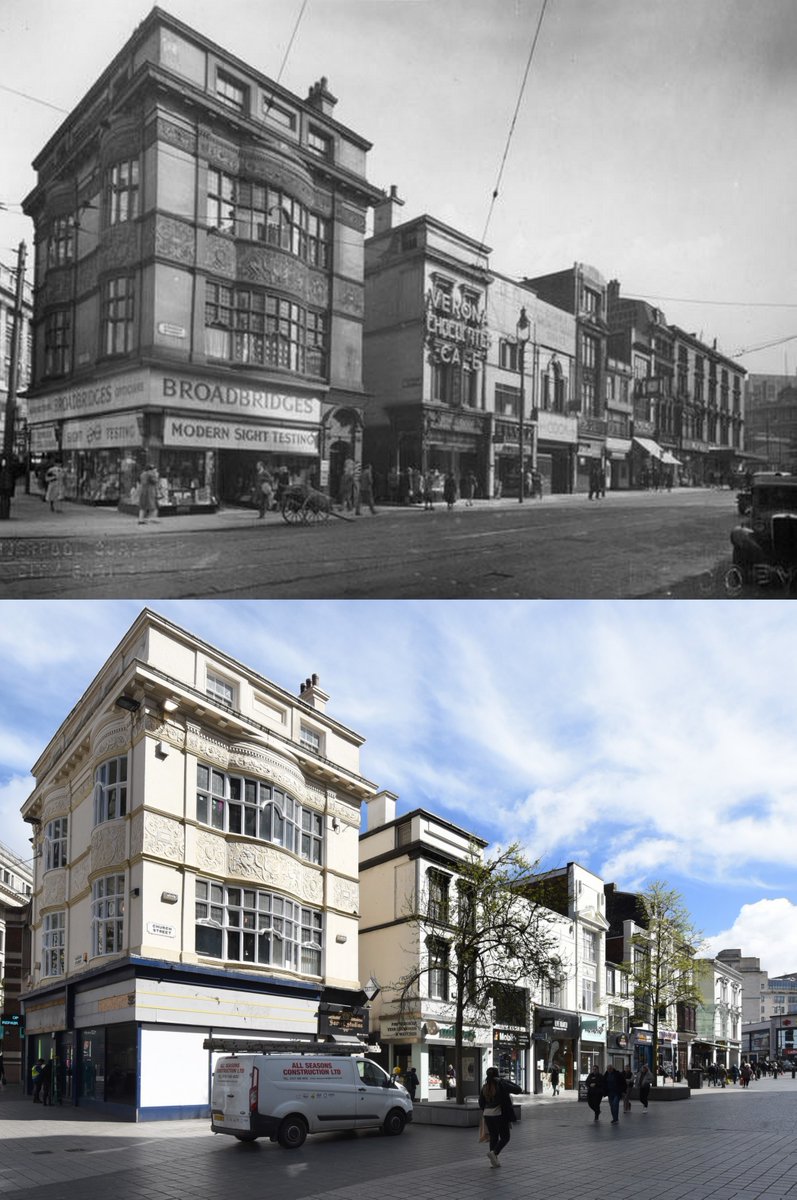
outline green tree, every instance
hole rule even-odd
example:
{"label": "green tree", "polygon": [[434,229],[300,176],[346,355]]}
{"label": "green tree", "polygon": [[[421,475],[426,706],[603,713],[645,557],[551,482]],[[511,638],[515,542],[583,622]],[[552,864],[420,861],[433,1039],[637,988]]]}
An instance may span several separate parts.
{"label": "green tree", "polygon": [[660,881],[652,881],[639,897],[641,912],[638,924],[643,928],[632,937],[632,954],[629,966],[634,993],[636,1015],[648,1021],[652,1027],[653,1071],[657,1074],[659,1067],[659,1029],[669,1010],[680,1004],[698,1005],[699,993],[694,976],[694,957],[703,937],[697,930],[679,892]]}
{"label": "green tree", "polygon": [[472,843],[467,857],[447,872],[432,869],[407,915],[409,927],[414,930],[417,949],[412,969],[394,984],[402,1012],[420,1012],[421,996],[432,996],[453,1025],[457,1101],[461,1103],[464,1097],[462,1054],[466,1024],[491,1024],[494,1007],[506,1009],[516,1006],[519,990],[562,974],[551,912],[543,906],[536,863],[529,862],[518,843],[513,843],[492,857],[483,858],[477,845]]}

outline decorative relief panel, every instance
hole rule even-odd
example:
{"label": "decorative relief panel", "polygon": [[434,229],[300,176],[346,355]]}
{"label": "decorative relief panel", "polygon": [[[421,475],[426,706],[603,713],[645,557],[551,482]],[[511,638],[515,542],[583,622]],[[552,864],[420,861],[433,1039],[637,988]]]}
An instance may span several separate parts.
{"label": "decorative relief panel", "polygon": [[240,278],[260,284],[275,286],[293,293],[300,299],[305,299],[307,288],[307,269],[304,264],[271,248],[266,249],[254,246],[244,245],[238,249],[238,273]]}
{"label": "decorative relief panel", "polygon": [[316,187],[314,201],[312,207],[320,214],[326,216],[331,216],[333,212],[333,198],[331,193],[321,188]]}
{"label": "decorative relief panel", "polygon": [[127,858],[127,828],[126,823],[114,823],[106,825],[100,825],[93,830],[91,841],[91,868],[92,872],[107,868],[119,867],[121,869]]}
{"label": "decorative relief panel", "polygon": [[323,790],[316,787],[312,788],[308,786],[305,791],[303,802],[305,806],[322,813],[326,813],[326,799]]}
{"label": "decorative relief panel", "polygon": [[186,730],[186,750],[200,757],[208,759],[217,763],[223,767],[227,767],[229,760],[229,752],[227,744],[212,738],[202,732],[197,726],[187,725]]}
{"label": "decorative relief panel", "polygon": [[162,215],[158,215],[148,223],[146,238],[145,254],[152,252],[169,260],[188,265],[193,265],[195,257],[195,242],[193,228],[184,222]]}
{"label": "decorative relief panel", "polygon": [[195,131],[160,117],[156,123],[157,139],[192,154],[195,152],[196,142],[196,136]]}
{"label": "decorative relief panel", "polygon": [[138,224],[126,222],[106,230],[100,250],[101,269],[108,269],[135,265],[140,256]]}
{"label": "decorative relief panel", "polygon": [[359,806],[354,807],[342,800],[335,798],[329,798],[327,804],[327,810],[329,814],[338,818],[343,822],[355,828],[359,828],[361,822],[360,818],[361,816]]}
{"label": "decorative relief panel", "polygon": [[71,864],[70,871],[70,897],[74,900],[76,896],[85,891],[88,887],[88,881],[91,865],[90,855],[86,854],[78,861]]}
{"label": "decorative relief panel", "polygon": [[73,277],[71,269],[50,271],[47,276],[46,289],[46,303],[63,303],[72,300]]}
{"label": "decorative relief panel", "polygon": [[215,273],[230,278],[235,278],[237,271],[237,259],[235,243],[229,239],[216,234],[208,233],[205,245],[205,266]]}
{"label": "decorative relief panel", "polygon": [[62,869],[47,872],[44,878],[42,887],[41,908],[63,906],[66,900],[66,871]]}
{"label": "decorative relief panel", "polygon": [[274,886],[302,901],[319,905],[323,903],[323,883],[321,873],[305,866],[287,854],[266,846],[254,846],[250,844],[231,843],[228,847],[228,875],[269,886]]}
{"label": "decorative relief panel", "polygon": [[335,204],[335,216],[337,221],[344,225],[365,234],[366,225],[364,213],[360,210],[353,207],[345,203],[338,199]]}
{"label": "decorative relief panel", "polygon": [[99,761],[103,760],[127,749],[130,741],[129,727],[127,723],[120,721],[110,726],[106,725],[99,730],[92,733],[91,746],[92,757]]}
{"label": "decorative relief panel", "polygon": [[200,157],[207,159],[211,165],[231,174],[237,174],[239,169],[239,153],[237,148],[225,142],[206,129],[200,129],[198,139],[198,153]]}
{"label": "decorative relief panel", "polygon": [[267,183],[285,192],[310,207],[315,202],[315,191],[301,163],[289,163],[277,155],[249,147],[240,150],[239,173],[241,177],[248,178]]}
{"label": "decorative relief panel", "polygon": [[331,896],[331,905],[344,912],[355,913],[359,911],[359,888],[356,882],[335,877],[332,881]]}
{"label": "decorative relief panel", "polygon": [[336,280],[334,291],[334,307],[359,318],[364,318],[364,287],[350,281]]}
{"label": "decorative relief panel", "polygon": [[302,800],[305,796],[305,779],[298,766],[270,750],[259,746],[246,743],[237,743],[230,748],[229,767],[255,774],[289,790],[296,798]]}
{"label": "decorative relief panel", "polygon": [[41,816],[44,823],[59,815],[63,815],[68,813],[70,805],[70,794],[68,788],[62,787],[49,794],[43,804]]}
{"label": "decorative relief panel", "polygon": [[98,280],[97,260],[97,256],[93,254],[88,258],[83,260],[78,264],[77,273],[77,285],[78,295],[82,295],[96,288]]}
{"label": "decorative relief panel", "polygon": [[186,734],[183,728],[168,720],[164,720],[150,712],[146,712],[144,720],[144,732],[155,739],[165,741],[181,750],[185,748]]}
{"label": "decorative relief panel", "polygon": [[142,853],[174,862],[184,862],[184,847],[183,828],[179,821],[163,815],[150,812],[138,813],[131,823],[130,854],[132,858]]}
{"label": "decorative relief panel", "polygon": [[197,829],[195,837],[195,847],[196,867],[200,872],[205,870],[221,876],[227,875],[227,849],[224,839]]}
{"label": "decorative relief panel", "polygon": [[315,272],[309,271],[307,280],[306,293],[308,302],[317,307],[326,308],[329,306],[329,280],[324,276]]}

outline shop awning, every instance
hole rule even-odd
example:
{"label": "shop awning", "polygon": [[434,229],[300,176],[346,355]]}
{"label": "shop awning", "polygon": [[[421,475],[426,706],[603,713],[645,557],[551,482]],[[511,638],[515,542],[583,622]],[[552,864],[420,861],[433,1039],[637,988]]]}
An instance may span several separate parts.
{"label": "shop awning", "polygon": [[661,447],[654,441],[650,439],[638,437],[634,437],[633,442],[638,445],[649,455],[657,459],[661,459],[664,453]]}
{"label": "shop awning", "polygon": [[664,465],[669,465],[680,466],[682,465],[681,461],[676,459],[669,451],[663,451],[661,460]]}

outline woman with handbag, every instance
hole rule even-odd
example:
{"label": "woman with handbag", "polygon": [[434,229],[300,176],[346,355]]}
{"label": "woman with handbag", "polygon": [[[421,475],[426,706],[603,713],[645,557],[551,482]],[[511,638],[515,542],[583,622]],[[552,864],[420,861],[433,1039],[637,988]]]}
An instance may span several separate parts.
{"label": "woman with handbag", "polygon": [[480,1092],[478,1101],[489,1135],[490,1148],[487,1155],[493,1168],[501,1166],[498,1156],[511,1138],[511,1124],[515,1119],[511,1096],[500,1077],[497,1067],[488,1067],[485,1082]]}

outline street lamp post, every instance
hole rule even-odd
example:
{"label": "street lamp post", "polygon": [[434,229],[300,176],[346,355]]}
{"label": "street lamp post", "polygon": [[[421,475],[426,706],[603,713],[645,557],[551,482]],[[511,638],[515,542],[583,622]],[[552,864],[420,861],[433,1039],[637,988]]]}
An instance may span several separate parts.
{"label": "street lamp post", "polygon": [[524,434],[525,412],[525,374],[524,370],[525,358],[525,349],[530,337],[531,327],[527,316],[525,307],[522,306],[516,328],[517,343],[519,350],[520,393],[519,406],[519,503],[523,503],[524,493]]}

